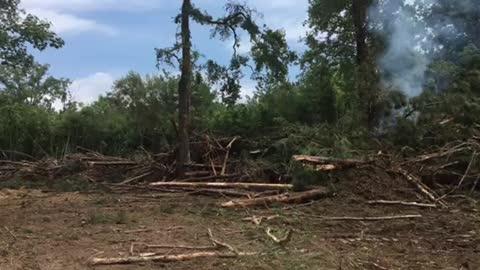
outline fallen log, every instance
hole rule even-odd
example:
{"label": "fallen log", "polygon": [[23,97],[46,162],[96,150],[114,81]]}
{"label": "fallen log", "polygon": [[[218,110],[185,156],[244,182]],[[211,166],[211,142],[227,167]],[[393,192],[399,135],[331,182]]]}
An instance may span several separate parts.
{"label": "fallen log", "polygon": [[429,204],[414,202],[393,201],[380,200],[372,200],[374,201],[369,201],[366,203],[371,204],[377,204],[394,205],[398,205],[415,207],[434,208],[438,207],[437,206],[436,204]]}
{"label": "fallen log", "polygon": [[285,190],[292,189],[294,185],[288,184],[276,184],[254,183],[247,183],[235,182],[231,183],[227,182],[157,182],[149,184],[150,186],[167,188],[237,188],[242,189],[265,190]]}
{"label": "fallen log", "polygon": [[114,257],[112,258],[92,258],[89,262],[90,265],[104,265],[127,264],[131,264],[151,261],[156,262],[161,262],[165,263],[170,262],[176,262],[196,259],[201,258],[219,257],[220,258],[233,258],[241,256],[251,256],[256,255],[259,253],[247,252],[241,252],[237,253],[231,252],[227,253],[217,252],[195,252],[197,253],[192,253],[172,255],[165,255],[143,256]]}
{"label": "fallen log", "polygon": [[317,199],[326,196],[331,193],[325,188],[318,188],[316,189],[299,193],[294,193],[290,194],[288,193],[279,195],[262,197],[250,199],[246,199],[234,200],[226,202],[219,204],[223,207],[229,208],[238,207],[250,207],[254,206],[267,205],[275,202],[290,203],[300,203],[311,200]]}
{"label": "fallen log", "polygon": [[356,166],[367,163],[366,161],[354,159],[339,159],[326,157],[316,156],[294,155],[293,160],[313,166],[315,170],[322,171],[329,171],[338,170],[356,167]]}

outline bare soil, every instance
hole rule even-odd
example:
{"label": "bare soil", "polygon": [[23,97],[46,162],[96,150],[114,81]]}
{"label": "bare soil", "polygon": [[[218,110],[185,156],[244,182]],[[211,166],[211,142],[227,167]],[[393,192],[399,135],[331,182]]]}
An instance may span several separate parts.
{"label": "bare soil", "polygon": [[[200,196],[186,194],[131,192],[120,194],[100,193],[69,193],[47,192],[35,189],[0,190],[0,270],[128,269],[350,269],[480,269],[480,223],[479,204],[472,198],[462,197],[446,198],[451,207],[445,209],[437,208],[431,209],[402,206],[367,205],[366,200],[379,199],[420,201],[419,197],[405,181],[380,174],[373,178],[366,172],[353,171],[338,176],[339,181],[333,185],[337,191],[335,196],[305,205],[276,205],[269,208],[241,209],[223,209],[217,205],[228,198]],[[170,263],[146,263],[131,265],[89,266],[88,262],[91,257],[120,257],[143,252],[156,252],[168,254],[188,253],[193,251],[168,248],[161,250],[147,249],[140,244],[182,245],[199,246],[212,245],[207,234],[210,228],[215,237],[241,251],[258,252],[260,255],[235,258],[212,258]],[[420,214],[423,218],[367,222],[363,221],[335,221],[321,220],[320,216],[342,216],[365,217],[400,215]],[[292,239],[283,245],[276,244],[264,232],[268,226],[279,238],[289,230],[293,230]],[[281,216],[258,225],[241,219],[254,216],[269,216],[277,214]]]}

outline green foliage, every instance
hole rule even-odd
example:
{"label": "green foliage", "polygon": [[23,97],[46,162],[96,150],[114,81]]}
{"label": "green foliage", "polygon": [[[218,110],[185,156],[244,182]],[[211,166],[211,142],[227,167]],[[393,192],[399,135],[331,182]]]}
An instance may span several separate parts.
{"label": "green foliage", "polygon": [[34,106],[42,107],[51,110],[54,102],[58,100],[64,103],[67,101],[67,88],[70,83],[68,79],[57,79],[51,76],[48,76],[48,65],[41,65],[33,62],[32,64],[25,67],[21,67],[6,65],[2,65],[0,68],[0,99],[13,103],[19,103]]}
{"label": "green foliage", "polygon": [[27,14],[19,8],[19,4],[20,0],[0,0],[0,61],[2,66],[6,65],[18,68],[27,67],[34,63],[33,58],[27,51],[28,45],[41,51],[49,47],[59,48],[63,46],[64,42],[51,31],[49,23],[41,20],[31,14]]}

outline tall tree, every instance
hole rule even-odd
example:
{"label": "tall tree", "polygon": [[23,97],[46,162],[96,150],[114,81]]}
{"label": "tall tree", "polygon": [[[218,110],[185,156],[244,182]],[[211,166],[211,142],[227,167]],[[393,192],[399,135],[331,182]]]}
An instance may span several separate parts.
{"label": "tall tree", "polygon": [[[255,77],[260,78],[274,78],[278,80],[286,80],[289,64],[295,60],[295,55],[288,50],[284,31],[274,31],[265,27],[261,29],[254,21],[255,11],[244,5],[230,2],[225,5],[226,15],[215,19],[207,13],[195,7],[190,0],[183,0],[181,12],[175,19],[176,23],[181,25],[180,31],[177,35],[177,41],[172,47],[164,49],[157,49],[157,61],[174,66],[175,62],[180,65],[181,73],[178,91],[179,95],[178,109],[179,119],[177,152],[177,174],[181,175],[185,172],[186,166],[190,161],[189,143],[190,111],[190,103],[192,88],[192,80],[194,64],[200,55],[196,52],[192,52],[192,45],[190,27],[190,19],[201,25],[212,26],[212,37],[217,37],[221,40],[233,39],[233,53],[229,66],[224,66],[210,60],[204,65],[207,71],[209,82],[219,85],[223,100],[228,104],[233,104],[239,98],[240,86],[240,80],[243,76],[242,68],[246,67],[249,63],[250,58],[245,55],[239,55],[236,50],[240,45],[240,38],[239,31],[246,31],[253,45],[251,55],[256,64],[255,69]],[[262,77],[261,72],[267,73]],[[181,57],[177,55],[181,52]]]}
{"label": "tall tree", "polygon": [[19,8],[19,4],[20,0],[0,0],[0,61],[2,65],[10,65],[18,67],[28,65],[32,65],[34,61],[32,56],[28,52],[27,48],[30,46],[39,50],[43,50],[48,47],[61,48],[65,42],[50,30],[50,23],[41,20],[35,16],[25,13],[25,11]]}
{"label": "tall tree", "polygon": [[192,10],[191,0],[184,0],[183,3],[181,13],[181,29],[182,51],[181,76],[180,78],[178,92],[179,96],[178,109],[179,116],[177,158],[177,171],[179,174],[183,174],[186,164],[190,163],[190,153],[189,148],[190,143],[189,136],[190,106],[192,83],[192,66],[191,43],[190,20],[190,13]]}
{"label": "tall tree", "polygon": [[[344,86],[354,88],[355,92],[349,94],[356,97],[349,100],[356,100],[362,113],[358,115],[368,127],[372,127],[375,120],[375,109],[379,93],[376,83],[376,78],[372,48],[373,43],[368,17],[369,9],[373,1],[369,0],[311,0],[308,12],[309,16],[307,23],[311,27],[311,32],[307,37],[306,42],[309,47],[302,60],[303,65],[307,67],[306,71],[316,73],[315,69],[325,69],[327,65],[335,74],[342,74],[348,83]],[[347,76],[353,72],[354,76]]]}

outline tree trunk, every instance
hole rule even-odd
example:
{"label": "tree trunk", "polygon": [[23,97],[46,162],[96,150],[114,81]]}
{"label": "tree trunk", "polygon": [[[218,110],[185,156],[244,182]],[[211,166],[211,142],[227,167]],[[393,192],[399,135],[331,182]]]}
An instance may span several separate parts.
{"label": "tree trunk", "polygon": [[356,49],[356,59],[359,66],[367,62],[368,57],[367,34],[368,29],[367,28],[368,25],[367,20],[367,13],[369,5],[369,0],[354,0],[352,4],[353,14],[353,20],[355,29]]}
{"label": "tree trunk", "polygon": [[182,53],[181,76],[178,91],[179,97],[178,110],[179,116],[178,139],[177,137],[178,143],[176,166],[177,173],[179,176],[183,176],[187,164],[190,163],[189,134],[190,106],[192,73],[191,46],[191,37],[189,21],[190,18],[191,0],[184,0],[182,5],[181,18]]}
{"label": "tree trunk", "polygon": [[352,12],[355,31],[356,55],[357,68],[355,81],[357,93],[360,101],[360,105],[363,112],[362,118],[369,128],[373,128],[375,124],[375,106],[377,97],[375,72],[371,57],[369,54],[368,35],[368,9],[371,3],[371,0],[354,0],[352,4]]}

